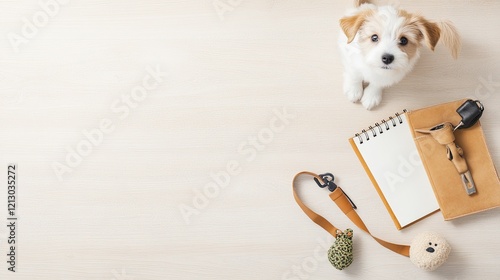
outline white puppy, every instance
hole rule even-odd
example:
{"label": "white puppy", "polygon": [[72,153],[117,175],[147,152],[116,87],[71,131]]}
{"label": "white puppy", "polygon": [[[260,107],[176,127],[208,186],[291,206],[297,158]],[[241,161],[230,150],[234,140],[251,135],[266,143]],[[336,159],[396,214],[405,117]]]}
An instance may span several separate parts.
{"label": "white puppy", "polygon": [[389,5],[385,6],[377,6],[365,0],[357,0],[355,3],[356,9],[352,11],[346,16],[340,19],[340,24],[342,31],[339,40],[340,51],[345,69],[344,76],[344,92],[352,103],[360,101],[368,111],[381,103],[383,89],[400,81],[406,74],[410,72],[420,56],[420,48],[423,42],[433,51],[440,38],[455,59],[460,49],[460,38],[454,26],[449,22],[432,22],[419,15],[416,15]]}

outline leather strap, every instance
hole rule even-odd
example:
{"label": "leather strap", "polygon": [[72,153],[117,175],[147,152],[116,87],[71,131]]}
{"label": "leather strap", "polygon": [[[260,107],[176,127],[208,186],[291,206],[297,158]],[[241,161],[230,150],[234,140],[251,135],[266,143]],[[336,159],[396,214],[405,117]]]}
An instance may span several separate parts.
{"label": "leather strap", "polygon": [[455,137],[453,131],[453,127],[451,123],[444,123],[429,129],[417,129],[416,131],[423,133],[429,134],[440,144],[446,146],[448,159],[452,161],[456,168],[459,174],[467,173],[468,167],[465,159],[463,156],[463,150],[459,146],[455,144]]}
{"label": "leather strap", "polygon": [[415,131],[419,132],[429,134],[440,144],[445,146],[447,150],[447,156],[449,160],[453,163],[458,173],[462,177],[462,182],[468,195],[476,194],[476,189],[474,181],[468,167],[464,154],[463,150],[454,142],[455,138],[453,125],[450,123],[444,123],[428,129],[418,129]]}
{"label": "leather strap", "polygon": [[[329,196],[343,212],[356,226],[370,235],[380,244],[388,249],[404,256],[409,257],[409,246],[407,245],[394,244],[378,238],[372,235],[362,220],[354,209],[349,199],[340,187],[336,187],[334,191]],[[303,171],[295,175],[292,184],[293,194],[296,201],[299,206],[310,219],[331,234],[336,238],[338,233],[342,231],[337,228],[323,217],[314,212],[303,203],[296,192],[296,180],[302,175],[307,175],[315,177],[319,181],[324,183],[323,179],[317,174],[307,171]]]}

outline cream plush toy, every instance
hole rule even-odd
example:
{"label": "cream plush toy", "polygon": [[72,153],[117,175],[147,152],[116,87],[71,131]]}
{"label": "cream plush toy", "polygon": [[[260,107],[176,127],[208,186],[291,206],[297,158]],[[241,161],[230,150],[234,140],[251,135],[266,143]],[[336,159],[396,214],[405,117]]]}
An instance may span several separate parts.
{"label": "cream plush toy", "polygon": [[432,271],[442,265],[447,259],[451,250],[451,247],[447,241],[440,235],[434,232],[423,232],[415,237],[410,246],[410,260],[418,267],[425,270]]}
{"label": "cream plush toy", "polygon": [[323,217],[314,212],[303,203],[295,191],[296,179],[301,175],[306,174],[312,176],[321,189],[327,187],[331,192],[330,197],[355,225],[375,239],[380,244],[388,249],[405,257],[409,257],[412,263],[421,269],[430,271],[434,270],[443,264],[447,259],[451,250],[449,243],[439,234],[432,232],[425,232],[420,234],[415,237],[410,246],[401,244],[396,244],[385,241],[376,237],[371,234],[362,220],[355,211],[356,207],[350,198],[346,195],[344,191],[333,182],[334,177],[331,173],[327,173],[319,175],[306,171],[297,173],[292,182],[292,186],[294,197],[297,203],[307,216],[313,221],[335,237],[335,241],[328,253],[328,258],[332,265],[338,270],[342,270],[348,267],[353,261],[353,232],[351,228],[343,232]]}

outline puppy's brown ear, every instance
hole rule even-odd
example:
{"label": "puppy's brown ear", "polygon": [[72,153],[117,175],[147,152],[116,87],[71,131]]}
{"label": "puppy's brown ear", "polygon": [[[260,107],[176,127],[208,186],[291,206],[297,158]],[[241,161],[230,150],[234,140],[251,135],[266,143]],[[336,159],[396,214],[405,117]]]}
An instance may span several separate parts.
{"label": "puppy's brown ear", "polygon": [[441,31],[441,40],[445,46],[447,48],[448,48],[452,55],[454,59],[457,59],[459,53],[461,49],[461,39],[459,34],[454,25],[449,21],[438,21],[440,22],[436,22]]}
{"label": "puppy's brown ear", "polygon": [[436,23],[433,23],[428,21],[422,17],[419,16],[416,22],[419,29],[423,36],[426,43],[429,48],[433,51],[436,45],[439,40],[441,31],[439,27]]}
{"label": "puppy's brown ear", "polygon": [[347,37],[348,39],[347,44],[351,43],[354,39],[358,31],[368,16],[372,14],[372,11],[368,10],[364,10],[352,16],[349,16],[341,18],[339,22],[340,22],[340,26],[344,33]]}

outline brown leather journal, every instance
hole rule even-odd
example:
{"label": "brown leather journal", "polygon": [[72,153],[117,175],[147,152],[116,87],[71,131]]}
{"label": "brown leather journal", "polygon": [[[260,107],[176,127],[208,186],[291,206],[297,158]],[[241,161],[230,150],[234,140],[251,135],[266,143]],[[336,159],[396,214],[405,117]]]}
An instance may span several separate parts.
{"label": "brown leather journal", "polygon": [[[349,140],[354,151],[382,200],[397,228],[401,229],[431,214],[440,209],[445,221],[500,206],[500,182],[485,141],[483,131],[479,121],[471,127],[451,132],[452,128],[460,123],[462,117],[455,111],[466,101],[465,99],[398,114],[365,129]],[[448,130],[449,136],[455,140],[451,142],[439,135],[436,139],[436,132],[429,129],[441,124]],[[475,186],[475,194],[464,186],[464,177],[473,179]]]}
{"label": "brown leather journal", "polygon": [[455,101],[408,112],[407,117],[418,150],[443,216],[445,220],[449,220],[500,206],[500,182],[492,159],[487,147],[482,128],[479,121],[471,128],[455,130],[455,142],[462,150],[477,190],[476,194],[468,195],[461,178],[452,162],[448,159],[446,146],[439,143],[428,134],[417,131],[419,130],[435,126],[439,124],[449,122],[457,126],[462,118],[455,112],[466,100]]}

